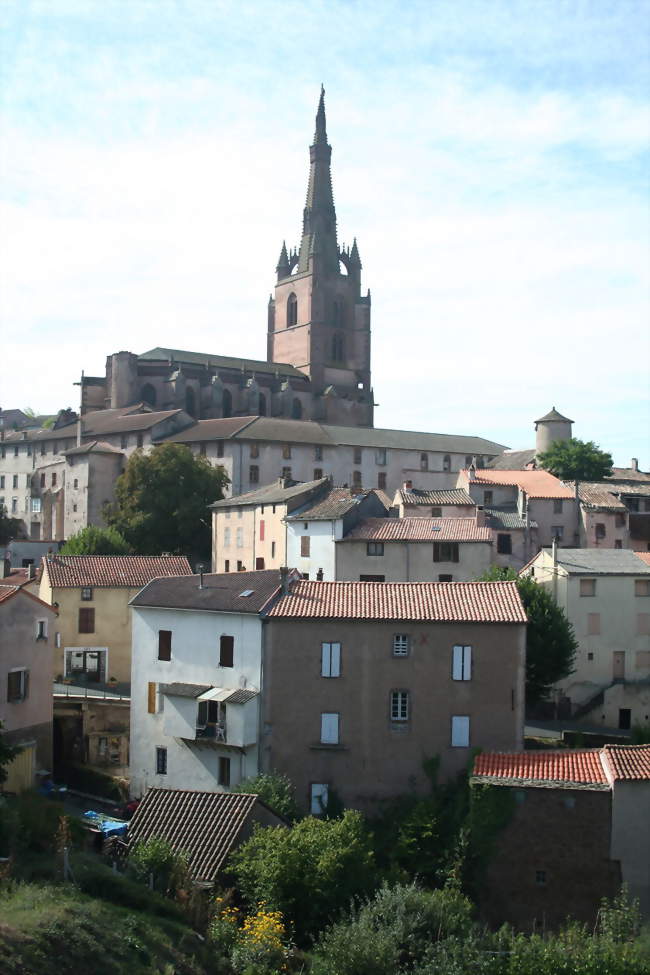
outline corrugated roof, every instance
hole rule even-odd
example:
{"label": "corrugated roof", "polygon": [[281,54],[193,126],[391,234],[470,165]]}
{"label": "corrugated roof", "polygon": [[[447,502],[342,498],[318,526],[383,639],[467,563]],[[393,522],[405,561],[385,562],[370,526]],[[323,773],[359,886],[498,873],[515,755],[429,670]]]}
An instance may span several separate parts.
{"label": "corrugated roof", "polygon": [[163,576],[190,576],[192,571],[187,558],[183,556],[81,556],[53,555],[43,557],[43,564],[53,588],[101,587],[118,588],[140,588],[156,578]]}
{"label": "corrugated roof", "polygon": [[[276,569],[233,573],[203,574],[203,588],[199,587],[200,577],[196,575],[175,579],[155,579],[132,598],[130,605],[136,607],[183,609],[191,609],[210,612],[231,612],[257,614],[280,587],[280,572]],[[244,597],[245,592],[251,593]]]}
{"label": "corrugated roof", "polygon": [[256,360],[158,347],[138,355],[138,359],[144,361],[166,361],[171,360],[175,365],[188,364],[212,368],[233,369],[239,371],[286,375],[306,380],[307,376],[292,365],[261,360]]}
{"label": "corrugated roof", "polygon": [[429,491],[417,489],[402,489],[398,491],[399,501],[406,505],[463,505],[476,507],[476,503],[465,489],[459,488],[447,490],[433,490]]}
{"label": "corrugated roof", "polygon": [[533,751],[507,753],[487,752],[477,755],[474,762],[473,776],[478,780],[485,779],[493,781],[499,780],[505,784],[582,786],[594,785],[607,787],[608,781],[603,768],[600,749]]}
{"label": "corrugated roof", "polygon": [[[469,481],[469,487],[473,484],[481,485],[498,485],[519,487],[526,492],[530,499],[570,499],[574,497],[574,493],[557,478],[545,470],[538,470],[523,471],[515,470],[493,470],[481,469],[476,471],[474,478]],[[468,475],[469,471],[462,472]]]}
{"label": "corrugated roof", "polygon": [[154,836],[166,840],[175,852],[188,854],[190,871],[195,881],[213,882],[226,860],[259,799],[257,795],[153,788],[146,792],[129,824],[129,848]]}
{"label": "corrugated roof", "polygon": [[294,482],[284,478],[280,478],[272,483],[246,493],[218,501],[209,506],[212,510],[228,509],[239,506],[269,504],[280,504],[310,493],[325,489],[330,482],[329,478],[325,477],[314,481],[306,482]]}
{"label": "corrugated roof", "polygon": [[377,620],[422,620],[437,622],[526,623],[526,616],[515,582],[400,583],[322,582],[301,580],[292,584],[290,593],[280,598],[269,611],[269,617]]}
{"label": "corrugated roof", "polygon": [[623,549],[589,549],[557,548],[557,564],[570,575],[644,575],[650,572],[650,566],[646,566],[632,551]]}
{"label": "corrugated roof", "polygon": [[492,543],[492,533],[490,527],[479,527],[473,518],[365,518],[341,540],[342,543],[366,540],[375,540],[389,542],[399,542],[404,541],[423,542],[450,541]]}

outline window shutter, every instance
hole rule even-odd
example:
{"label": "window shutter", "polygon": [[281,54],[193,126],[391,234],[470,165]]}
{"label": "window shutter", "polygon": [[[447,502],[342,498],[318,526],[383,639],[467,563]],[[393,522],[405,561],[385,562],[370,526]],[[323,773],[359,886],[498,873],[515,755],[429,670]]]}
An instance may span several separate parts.
{"label": "window shutter", "polygon": [[27,698],[29,695],[29,683],[30,673],[28,669],[23,672],[23,698]]}
{"label": "window shutter", "polygon": [[321,713],[321,743],[330,744],[338,744],[339,740],[339,715],[336,713]]}
{"label": "window shutter", "polygon": [[148,682],[148,686],[147,705],[148,713],[152,714],[155,713],[156,707],[156,686],[155,682]]}
{"label": "window shutter", "polygon": [[301,557],[308,557],[310,554],[310,536],[303,535],[301,538]]}
{"label": "window shutter", "polygon": [[94,633],[95,629],[95,612],[94,608],[80,608],[78,618],[78,631],[81,633]]}
{"label": "window shutter", "polygon": [[440,562],[441,560],[440,547],[440,543],[435,542],[433,548],[433,562]]}
{"label": "window shutter", "polygon": [[469,747],[470,720],[469,716],[452,716],[452,726],[451,745],[454,747]]}
{"label": "window shutter", "polygon": [[458,681],[463,680],[463,647],[456,644],[453,648],[452,679]]}
{"label": "window shutter", "polygon": [[234,667],[234,636],[222,635],[220,638],[220,666],[227,667]]}
{"label": "window shutter", "polygon": [[264,520],[260,520],[259,527],[259,533],[260,541],[264,541],[265,535],[265,522]]}
{"label": "window shutter", "polygon": [[341,649],[341,644],[337,642],[331,644],[331,666],[330,677],[340,677]]}
{"label": "window shutter", "polygon": [[323,642],[322,645],[321,671],[321,675],[325,677],[331,677],[331,644]]}

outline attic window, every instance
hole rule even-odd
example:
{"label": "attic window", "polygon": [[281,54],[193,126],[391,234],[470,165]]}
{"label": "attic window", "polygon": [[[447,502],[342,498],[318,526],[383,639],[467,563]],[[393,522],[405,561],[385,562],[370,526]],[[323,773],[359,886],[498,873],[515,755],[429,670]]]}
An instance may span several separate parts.
{"label": "attic window", "polygon": [[240,593],[239,596],[242,597],[250,597],[254,592],[254,590],[250,589],[246,589]]}
{"label": "attic window", "polygon": [[437,532],[441,531],[441,527],[439,526],[432,526],[432,531]]}

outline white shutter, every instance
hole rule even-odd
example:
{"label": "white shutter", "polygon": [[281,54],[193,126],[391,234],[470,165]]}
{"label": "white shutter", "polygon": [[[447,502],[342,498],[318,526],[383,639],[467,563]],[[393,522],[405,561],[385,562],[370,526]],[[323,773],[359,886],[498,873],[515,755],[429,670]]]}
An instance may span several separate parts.
{"label": "white shutter", "polygon": [[452,726],[451,745],[454,747],[469,747],[470,720],[469,716],[452,716]]}
{"label": "white shutter", "polygon": [[339,740],[339,713],[321,713],[321,743],[328,744],[338,744]]}

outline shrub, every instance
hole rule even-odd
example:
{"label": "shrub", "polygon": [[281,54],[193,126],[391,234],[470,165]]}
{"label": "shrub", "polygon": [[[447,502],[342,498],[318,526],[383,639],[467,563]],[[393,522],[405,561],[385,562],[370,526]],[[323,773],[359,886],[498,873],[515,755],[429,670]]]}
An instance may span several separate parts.
{"label": "shrub", "polygon": [[295,789],[290,779],[286,776],[276,772],[262,773],[241,783],[237,787],[239,792],[250,794],[256,794],[279,815],[292,822],[298,819],[300,815],[295,797]]}
{"label": "shrub", "polygon": [[138,842],[131,851],[129,855],[129,870],[138,881],[148,883],[151,876],[153,876],[154,889],[168,893],[188,884],[188,858],[187,854],[175,852],[167,841],[161,838],[153,836],[147,840]]}

